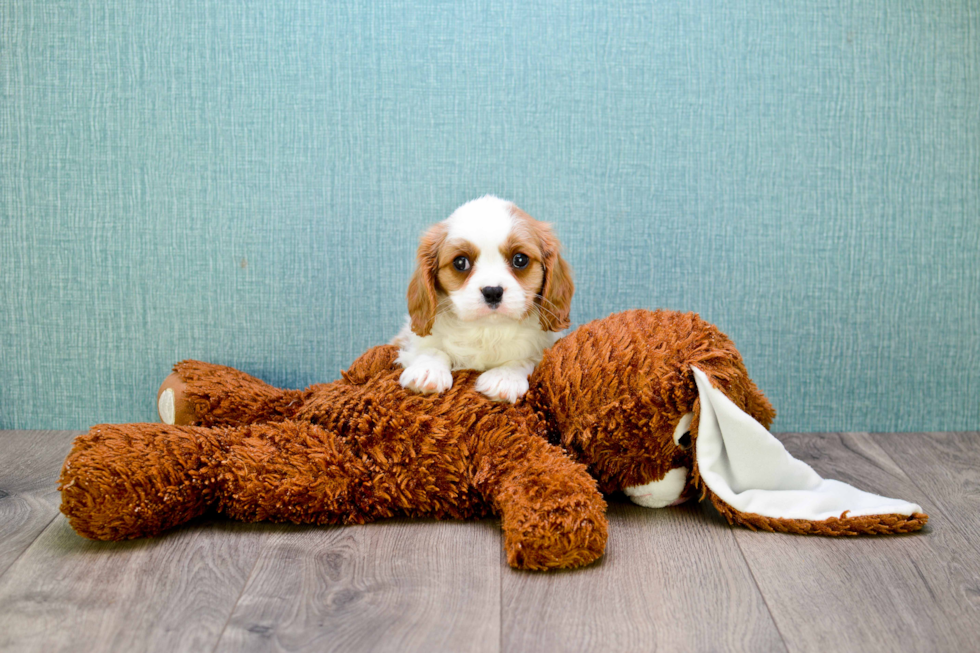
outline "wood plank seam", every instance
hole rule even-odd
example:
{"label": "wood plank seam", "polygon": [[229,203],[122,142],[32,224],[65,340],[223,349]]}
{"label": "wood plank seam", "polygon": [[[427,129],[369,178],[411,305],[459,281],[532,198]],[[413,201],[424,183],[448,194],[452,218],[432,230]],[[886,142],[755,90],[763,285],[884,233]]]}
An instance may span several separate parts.
{"label": "wood plank seam", "polygon": [[790,647],[769,604],[768,599],[759,584],[753,568],[743,550],[735,534],[735,529],[739,527],[729,524],[729,532],[732,540],[738,549],[740,554],[751,577],[754,585],[761,598],[776,631],[779,636],[785,651],[789,651]]}
{"label": "wood plank seam", "polygon": [[[915,477],[906,470],[899,460],[897,460],[887,448],[878,444],[880,450],[894,463],[897,468],[901,470],[905,479],[919,491],[923,497],[929,498],[947,521],[952,521],[950,516],[946,512],[946,507],[938,500],[933,497],[920,486]],[[864,434],[871,442],[877,443],[872,436],[872,433],[868,432]],[[918,435],[924,439],[928,440],[928,434],[905,434],[908,435]],[[884,434],[891,436],[897,435],[896,434]]]}
{"label": "wood plank seam", "polygon": [[38,539],[51,525],[60,514],[60,512],[54,514],[48,522],[38,532],[27,546],[2,570],[0,570],[0,579],[10,570],[14,567],[19,560],[34,546]]}
{"label": "wood plank seam", "polygon": [[[945,520],[946,524],[951,527],[980,551],[980,544],[976,543],[972,535],[961,528],[960,521],[949,513],[949,509],[939,497],[935,497],[918,483],[914,474],[908,473],[905,469],[886,447],[879,444],[879,447],[884,453],[903,473],[908,482],[916,488],[920,493],[931,501],[935,508]],[[892,437],[897,434],[891,433],[882,433],[874,434],[870,433],[866,434],[869,440],[874,441],[873,435]],[[927,433],[906,435],[917,435],[926,440],[931,439]],[[931,525],[927,524],[923,534],[928,534]]]}
{"label": "wood plank seam", "polygon": [[248,574],[239,591],[239,594],[234,603],[232,603],[224,624],[216,639],[211,651],[213,653],[217,650],[234,615],[240,601],[251,581],[262,555],[264,549],[269,543],[267,539],[262,548],[258,551]]}
{"label": "wood plank seam", "polygon": [[[498,599],[498,645],[497,649],[498,653],[503,653],[504,649],[503,645],[504,633],[504,575],[505,571],[511,573],[515,572],[506,565],[502,563],[505,559],[502,555],[498,558]],[[498,551],[503,552],[503,535],[498,526],[497,541]]]}

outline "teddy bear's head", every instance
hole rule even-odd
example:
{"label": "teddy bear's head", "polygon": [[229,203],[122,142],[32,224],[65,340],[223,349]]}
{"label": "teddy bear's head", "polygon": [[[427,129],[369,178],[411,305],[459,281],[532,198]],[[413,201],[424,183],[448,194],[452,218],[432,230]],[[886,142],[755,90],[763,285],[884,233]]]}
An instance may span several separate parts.
{"label": "teddy bear's head", "polygon": [[588,467],[603,492],[623,491],[633,502],[648,507],[665,507],[697,495],[710,501],[731,522],[766,531],[844,535],[908,532],[921,529],[928,518],[916,504],[871,494],[834,480],[823,479],[809,466],[793,457],[768,430],[776,412],[749,377],[742,358],[729,338],[693,313],[632,310],[584,325],[552,346],[532,376],[528,402],[550,427],[550,437]]}
{"label": "teddy bear's head", "polygon": [[775,416],[773,408],[750,379],[734,343],[716,328],[693,313],[634,310],[616,314],[577,329],[550,348],[532,377],[528,401],[551,420],[564,447],[589,465],[603,492],[623,491],[636,503],[650,507],[662,507],[683,501],[694,494],[696,464],[692,452],[696,440],[700,405],[692,365],[704,371],[746,412],[767,427]]}

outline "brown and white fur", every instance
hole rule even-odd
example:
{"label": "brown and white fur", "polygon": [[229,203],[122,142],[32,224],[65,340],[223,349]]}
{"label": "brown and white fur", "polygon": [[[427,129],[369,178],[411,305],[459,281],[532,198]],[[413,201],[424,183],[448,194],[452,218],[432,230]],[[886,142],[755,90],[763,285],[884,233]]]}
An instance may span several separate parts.
{"label": "brown and white fur", "polygon": [[452,370],[468,369],[483,371],[476,381],[476,390],[493,399],[514,402],[528,390],[528,376],[542,357],[543,351],[557,340],[557,332],[568,327],[570,304],[574,289],[571,268],[560,255],[560,244],[548,224],[535,220],[512,203],[489,195],[461,205],[449,218],[431,227],[422,237],[417,256],[417,268],[408,287],[409,320],[393,342],[399,349],[398,362],[404,369],[399,381],[403,387],[425,393],[439,393],[453,386]]}

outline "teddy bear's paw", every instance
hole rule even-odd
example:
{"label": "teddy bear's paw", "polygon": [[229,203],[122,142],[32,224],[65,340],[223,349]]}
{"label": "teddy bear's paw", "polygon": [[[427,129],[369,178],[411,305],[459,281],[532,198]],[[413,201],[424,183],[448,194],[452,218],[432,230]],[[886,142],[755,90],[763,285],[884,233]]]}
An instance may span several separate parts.
{"label": "teddy bear's paw", "polygon": [[193,405],[186,398],[186,386],[183,380],[175,373],[170,373],[162,383],[157,394],[157,410],[161,422],[168,425],[189,425],[195,423],[196,417]]}
{"label": "teddy bear's paw", "polygon": [[161,422],[170,425],[175,425],[175,401],[174,390],[170,388],[165,388],[160,394],[158,401],[158,412]]}
{"label": "teddy bear's paw", "polygon": [[493,400],[514,403],[527,392],[529,387],[527,375],[523,370],[516,370],[504,367],[497,367],[489,370],[481,374],[477,379],[475,385],[476,390]]}
{"label": "teddy bear's paw", "polygon": [[419,361],[412,364],[403,371],[399,380],[403,388],[422,393],[440,393],[452,387],[453,383],[452,373],[447,366],[437,363]]}
{"label": "teddy bear's paw", "polygon": [[593,520],[586,517],[573,522],[576,528],[567,529],[564,522],[570,521],[564,515],[547,525],[551,528],[536,528],[532,525],[519,533],[505,531],[504,545],[508,564],[516,569],[540,570],[581,567],[590,564],[600,558],[603,554],[608,535],[606,519],[600,514]]}

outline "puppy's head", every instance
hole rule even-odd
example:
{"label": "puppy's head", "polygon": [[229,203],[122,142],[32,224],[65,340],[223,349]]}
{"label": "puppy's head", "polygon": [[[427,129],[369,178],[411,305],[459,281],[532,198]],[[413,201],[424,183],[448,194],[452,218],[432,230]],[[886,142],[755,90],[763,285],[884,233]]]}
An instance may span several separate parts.
{"label": "puppy's head", "polygon": [[537,314],[542,330],[557,331],[568,327],[570,304],[574,289],[571,268],[560,255],[560,244],[548,224],[536,220],[509,202],[489,195],[462,205],[447,219],[433,226],[422,236],[417,257],[417,267],[408,288],[408,303],[413,332],[421,336],[428,335],[439,310],[451,310],[460,320],[497,319],[522,320],[532,314]]}

